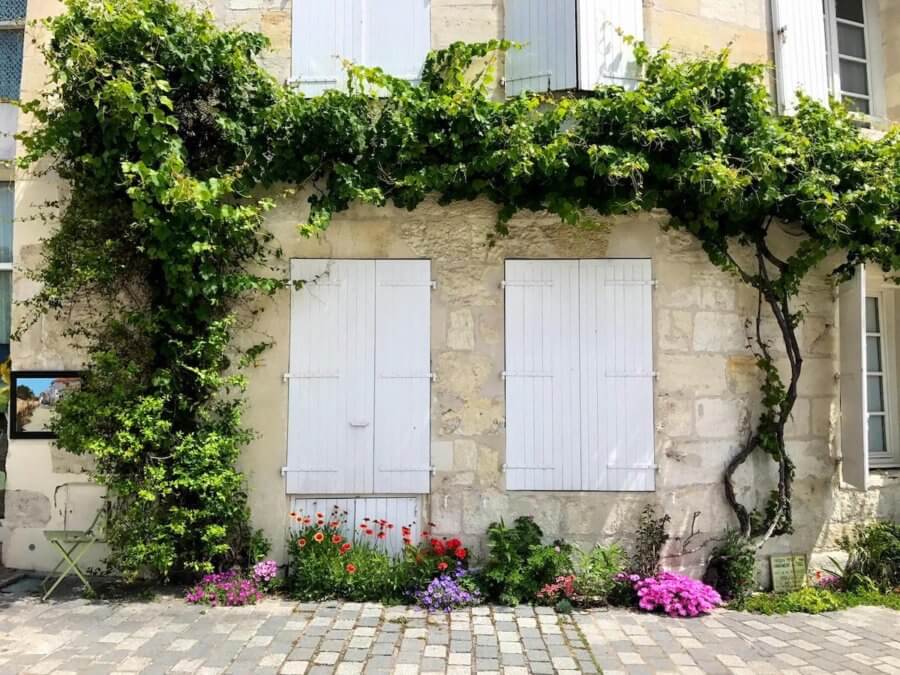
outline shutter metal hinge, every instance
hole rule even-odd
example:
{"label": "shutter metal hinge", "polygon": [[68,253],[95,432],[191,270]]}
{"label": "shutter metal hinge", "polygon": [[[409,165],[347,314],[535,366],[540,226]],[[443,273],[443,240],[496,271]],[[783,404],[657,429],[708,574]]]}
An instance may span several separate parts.
{"label": "shutter metal hinge", "polygon": [[340,372],[323,372],[321,373],[306,373],[302,374],[284,373],[282,376],[283,381],[287,382],[292,379],[336,379],[340,378]]}
{"label": "shutter metal hinge", "polygon": [[427,472],[434,476],[437,466],[431,465],[427,467],[407,468],[392,469],[381,467],[377,468],[380,473],[395,473],[418,472]]}
{"label": "shutter metal hinge", "polygon": [[524,378],[553,378],[553,372],[543,371],[521,371],[517,372],[501,371],[500,376],[501,380],[505,380],[509,378],[521,377]]}
{"label": "shutter metal hinge", "polygon": [[556,466],[550,465],[513,465],[504,463],[501,468],[504,472],[508,470],[542,470],[540,471],[549,470],[554,470]]}
{"label": "shutter metal hinge", "polygon": [[280,471],[281,475],[285,476],[289,473],[338,473],[338,469],[292,469],[286,466],[282,466]]}
{"label": "shutter metal hinge", "polygon": [[659,466],[656,464],[645,464],[627,465],[623,465],[607,464],[607,469],[622,470],[658,470]]}
{"label": "shutter metal hinge", "polygon": [[549,78],[552,77],[552,71],[544,71],[538,73],[510,78],[501,78],[500,86],[505,86],[509,82],[514,82],[528,79],[532,79],[542,77],[547,77],[549,82]]}

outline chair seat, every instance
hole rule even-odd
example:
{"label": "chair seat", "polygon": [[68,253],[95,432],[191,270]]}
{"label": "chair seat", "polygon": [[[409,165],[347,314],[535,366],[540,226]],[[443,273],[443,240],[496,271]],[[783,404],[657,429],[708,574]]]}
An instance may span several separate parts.
{"label": "chair seat", "polygon": [[49,541],[58,541],[64,543],[85,543],[97,540],[97,536],[85,531],[61,530],[63,531],[48,530],[43,532],[45,538]]}

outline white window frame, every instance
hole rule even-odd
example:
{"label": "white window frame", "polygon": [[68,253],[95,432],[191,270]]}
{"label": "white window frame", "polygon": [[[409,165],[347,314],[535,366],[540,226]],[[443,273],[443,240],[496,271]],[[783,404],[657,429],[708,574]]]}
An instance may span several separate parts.
{"label": "white window frame", "polygon": [[[869,468],[890,468],[900,466],[900,410],[897,399],[898,389],[896,349],[897,349],[895,324],[896,316],[896,293],[900,293],[900,289],[886,284],[872,285],[877,287],[867,290],[865,298],[874,298],[878,304],[879,322],[879,333],[870,333],[866,325],[865,337],[880,337],[881,372],[884,413],[865,411],[867,420],[873,416],[883,416],[885,420],[885,441],[887,448],[887,453],[876,453],[869,450]],[[867,369],[866,373],[867,379],[870,373]]]}
{"label": "white window frame", "polygon": [[[861,0],[864,18],[863,24],[836,17],[836,0],[824,0],[827,65],[829,88],[834,97],[842,100],[845,95],[850,98],[865,99],[869,104],[869,113],[854,113],[864,118],[882,119],[886,117],[885,86],[885,73],[882,56],[882,45],[879,21],[879,9],[877,0]],[[863,63],[866,67],[868,95],[847,92],[843,92],[840,82],[840,61],[842,59]],[[843,24],[864,29],[864,34],[866,57],[862,58],[838,54],[838,24]]]}

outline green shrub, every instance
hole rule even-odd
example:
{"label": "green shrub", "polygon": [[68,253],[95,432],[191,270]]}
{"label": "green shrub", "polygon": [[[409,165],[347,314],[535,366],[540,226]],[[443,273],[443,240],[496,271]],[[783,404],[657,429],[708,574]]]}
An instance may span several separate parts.
{"label": "green shrub", "polygon": [[512,527],[507,527],[503,521],[491,524],[488,529],[489,555],[480,577],[484,593],[488,599],[511,605],[534,601],[539,591],[546,585],[554,582],[556,578],[571,571],[570,546],[558,541],[551,545],[542,545],[542,531],[531,517],[522,516],[515,520]]}
{"label": "green shrub", "polygon": [[655,576],[660,570],[660,559],[662,549],[669,537],[666,528],[671,518],[667,513],[657,518],[653,505],[648,505],[642,510],[636,535],[635,549],[630,561],[630,570],[644,577]]}
{"label": "green shrub", "polygon": [[703,581],[717,590],[724,600],[740,603],[752,592],[755,579],[755,547],[736,530],[727,529],[722,541],[712,550]]}
{"label": "green shrub", "polygon": [[872,585],[882,591],[888,591],[900,586],[900,524],[889,522],[877,522],[858,526],[853,535],[843,537],[839,542],[841,546],[848,554],[848,560],[840,575],[844,586],[849,590],[860,590]]}
{"label": "green shrub", "polygon": [[768,615],[795,612],[814,614],[864,605],[882,606],[894,609],[900,609],[900,593],[883,593],[876,591],[844,592],[834,591],[813,587],[805,588],[787,593],[769,593],[753,595],[745,600],[739,608],[746,611]]}
{"label": "green shrub", "polygon": [[610,595],[616,583],[614,576],[623,571],[627,560],[627,555],[623,548],[617,544],[604,547],[598,544],[589,551],[585,552],[578,549],[573,552],[575,572],[574,590],[577,603],[581,606],[594,606],[608,604]]}

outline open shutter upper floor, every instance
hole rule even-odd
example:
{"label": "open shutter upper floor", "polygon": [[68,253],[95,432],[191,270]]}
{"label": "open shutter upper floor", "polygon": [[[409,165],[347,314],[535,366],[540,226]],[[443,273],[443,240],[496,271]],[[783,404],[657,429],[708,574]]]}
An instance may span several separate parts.
{"label": "open shutter upper floor", "polygon": [[579,420],[578,293],[578,260],[507,260],[505,273],[506,407],[506,487],[512,490],[581,490],[581,470]]}
{"label": "open shutter upper floor", "polygon": [[580,267],[580,292],[581,414],[583,490],[652,491],[655,485],[655,454],[653,413],[652,288],[650,260],[640,259],[581,260]]}
{"label": "open shutter upper floor", "polygon": [[375,343],[375,437],[374,442],[375,492],[390,494],[428,493],[430,484],[430,392],[431,388],[430,325],[431,281],[430,260],[380,260],[375,263],[376,294]]}
{"label": "open shutter upper floor", "polygon": [[867,489],[869,469],[865,348],[865,268],[860,265],[854,277],[841,285],[839,296],[840,386],[842,474],[845,482],[861,489]]}
{"label": "open shutter upper floor", "polygon": [[374,260],[291,260],[291,280],[307,280],[301,289],[292,290],[288,437],[287,492],[305,494],[350,494],[372,492],[374,357]]}
{"label": "open shutter upper floor", "polygon": [[795,109],[797,101],[796,93],[799,88],[807,95],[824,103],[828,101],[829,85],[825,31],[825,18],[822,0],[772,0],[777,85],[779,105],[782,112],[789,113]]}
{"label": "open shutter upper floor", "polygon": [[505,56],[505,91],[507,96],[514,96],[524,91],[552,91],[576,88],[577,84],[576,33],[576,0],[505,0],[505,37],[522,45],[522,49],[510,49]]}
{"label": "open shutter upper floor", "polygon": [[632,36],[639,41],[644,38],[643,0],[577,0],[578,26],[578,89],[591,90],[599,85],[612,84],[628,87],[635,86],[640,75],[631,45],[625,43],[625,36]]}

